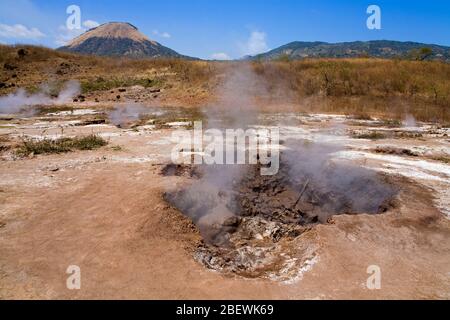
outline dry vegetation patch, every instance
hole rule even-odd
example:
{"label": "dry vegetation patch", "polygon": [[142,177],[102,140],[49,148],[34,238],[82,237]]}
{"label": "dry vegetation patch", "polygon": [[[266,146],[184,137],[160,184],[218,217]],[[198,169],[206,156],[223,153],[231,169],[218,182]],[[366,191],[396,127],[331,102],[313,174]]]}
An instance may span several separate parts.
{"label": "dry vegetation patch", "polygon": [[16,151],[17,154],[21,156],[27,156],[33,154],[37,155],[40,154],[46,154],[63,153],[70,152],[76,150],[91,150],[99,148],[108,144],[108,142],[102,138],[96,135],[90,135],[84,137],[66,138],[62,138],[55,140],[46,139],[38,141],[30,140],[24,140]]}
{"label": "dry vegetation patch", "polygon": [[375,132],[375,131],[373,132],[363,132],[365,133],[354,132],[352,135],[352,137],[358,139],[377,140],[385,139],[388,137],[384,134],[379,132]]}
{"label": "dry vegetation patch", "polygon": [[320,110],[346,112],[363,116],[372,115],[386,115],[396,118],[400,118],[409,112],[419,120],[428,121],[432,120],[441,121],[448,121],[449,117],[450,93],[450,65],[442,62],[433,62],[398,60],[364,59],[310,59],[310,60],[275,62],[253,62],[254,71],[269,83],[268,91],[275,95],[281,93],[280,99],[283,99],[284,91],[279,87],[288,88],[293,92],[296,102],[312,97],[321,97],[319,101],[313,101],[314,107]]}
{"label": "dry vegetation patch", "polygon": [[101,57],[78,55],[56,51],[40,47],[22,46],[13,47],[0,45],[0,67],[3,71],[0,81],[0,95],[13,92],[19,87],[25,87],[32,91],[53,79],[57,91],[58,84],[71,79],[80,81],[84,93],[98,92],[139,85],[145,88],[164,89],[166,102],[177,102],[185,106],[207,104],[216,100],[219,86],[225,78],[228,70],[250,63],[254,72],[263,84],[258,101],[262,106],[270,104],[290,104],[299,106],[303,111],[335,112],[356,115],[364,119],[375,117],[401,119],[407,114],[412,114],[418,121],[434,121],[444,123],[450,122],[449,108],[450,102],[450,63],[433,61],[388,60],[368,58],[342,59],[310,59],[291,61],[216,62],[202,61],[189,61],[178,59],[134,59]]}

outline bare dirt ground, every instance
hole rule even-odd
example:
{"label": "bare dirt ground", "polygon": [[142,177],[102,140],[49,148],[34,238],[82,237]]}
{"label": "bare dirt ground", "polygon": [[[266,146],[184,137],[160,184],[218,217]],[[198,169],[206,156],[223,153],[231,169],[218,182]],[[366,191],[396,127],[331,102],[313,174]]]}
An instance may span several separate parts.
{"label": "bare dirt ground", "polygon": [[[0,136],[12,145],[20,143],[21,137],[48,138],[96,133],[108,140],[110,145],[94,151],[80,151],[63,154],[33,156],[23,159],[16,158],[11,150],[2,150],[0,166],[0,298],[7,299],[320,299],[450,299],[450,193],[450,166],[447,161],[450,154],[448,129],[421,123],[411,128],[399,126],[394,129],[377,120],[356,120],[334,115],[268,114],[267,119],[281,117],[294,120],[281,128],[282,137],[339,144],[343,149],[334,155],[335,160],[354,163],[390,175],[400,188],[395,207],[382,215],[351,215],[335,216],[329,223],[316,226],[296,240],[307,246],[315,247],[315,257],[297,278],[284,282],[236,277],[209,270],[193,259],[195,248],[201,243],[201,236],[192,222],[163,200],[163,192],[187,185],[189,177],[163,177],[160,170],[170,162],[171,134],[178,123],[162,126],[142,125],[132,129],[121,129],[109,124],[74,125],[90,116],[90,110],[84,112],[5,120],[0,125]],[[367,269],[371,264],[380,266],[382,273],[382,289],[370,290],[366,288]],[[68,290],[66,286],[68,265],[78,265],[81,269],[81,290]],[[361,139],[363,135],[381,131],[385,135],[379,140]]]}

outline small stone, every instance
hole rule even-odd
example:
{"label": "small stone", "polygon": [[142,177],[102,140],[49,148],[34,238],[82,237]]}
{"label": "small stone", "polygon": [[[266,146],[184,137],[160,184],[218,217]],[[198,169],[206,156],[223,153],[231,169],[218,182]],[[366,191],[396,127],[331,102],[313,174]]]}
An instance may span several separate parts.
{"label": "small stone", "polygon": [[225,220],[222,224],[224,226],[232,227],[236,227],[240,225],[241,221],[242,220],[238,217],[236,215]]}
{"label": "small stone", "polygon": [[259,240],[263,240],[265,238],[260,234],[259,233],[254,236],[255,238],[255,239]]}

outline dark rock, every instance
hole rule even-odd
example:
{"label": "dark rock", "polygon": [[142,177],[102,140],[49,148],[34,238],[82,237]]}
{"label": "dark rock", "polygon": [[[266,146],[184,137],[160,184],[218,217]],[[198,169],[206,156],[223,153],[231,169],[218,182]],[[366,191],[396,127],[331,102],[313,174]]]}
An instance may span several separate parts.
{"label": "dark rock", "polygon": [[104,119],[93,119],[91,120],[86,120],[80,123],[75,124],[75,126],[83,126],[99,124],[105,124],[106,122],[106,120]]}
{"label": "dark rock", "polygon": [[118,90],[120,91],[118,92],[126,92],[127,90],[122,88]]}
{"label": "dark rock", "polygon": [[5,63],[4,65],[4,69],[7,70],[11,70],[9,71],[17,69],[18,67],[14,65],[9,63]]}
{"label": "dark rock", "polygon": [[56,70],[56,74],[60,75],[64,75],[69,73],[71,68],[70,64],[63,62],[62,62],[59,67],[57,71]]}
{"label": "dark rock", "polygon": [[241,223],[241,219],[238,217],[236,215],[225,220],[222,224],[223,226],[232,227],[237,227]]}
{"label": "dark rock", "polygon": [[28,55],[28,53],[25,49],[21,48],[23,49],[19,49],[17,52],[18,57],[22,59],[23,58],[27,55]]}
{"label": "dark rock", "polygon": [[408,149],[397,148],[393,147],[377,147],[375,150],[376,153],[389,154],[403,156],[401,155],[407,156],[416,157],[419,155],[418,154]]}

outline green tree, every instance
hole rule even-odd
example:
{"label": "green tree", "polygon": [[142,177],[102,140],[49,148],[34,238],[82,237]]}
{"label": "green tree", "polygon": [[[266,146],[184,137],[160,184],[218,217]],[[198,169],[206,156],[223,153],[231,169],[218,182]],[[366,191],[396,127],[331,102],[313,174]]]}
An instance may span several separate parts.
{"label": "green tree", "polygon": [[417,61],[423,61],[432,56],[433,52],[434,51],[430,48],[426,47],[423,47],[419,49],[415,49],[411,51],[411,58]]}

